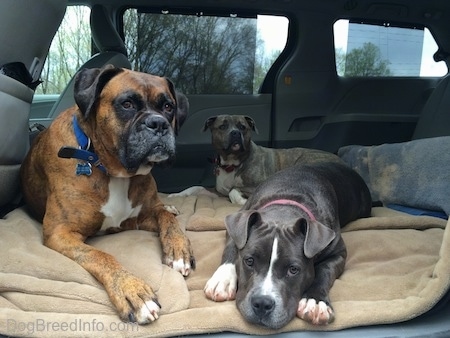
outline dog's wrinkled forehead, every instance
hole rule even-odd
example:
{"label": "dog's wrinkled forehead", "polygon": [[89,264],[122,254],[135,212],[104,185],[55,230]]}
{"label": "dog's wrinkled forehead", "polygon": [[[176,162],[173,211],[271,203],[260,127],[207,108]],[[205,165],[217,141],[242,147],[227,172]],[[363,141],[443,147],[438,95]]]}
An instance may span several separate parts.
{"label": "dog's wrinkled forehead", "polygon": [[[246,245],[251,247],[257,243],[261,243],[265,241],[273,242],[273,239],[276,238],[283,243],[296,243],[296,249],[302,246],[302,242],[304,239],[304,235],[294,227],[296,227],[294,220],[281,220],[284,218],[280,215],[278,220],[268,219],[262,219],[259,226],[252,227],[248,230],[249,232],[249,242],[251,238],[252,243],[247,243]],[[280,246],[278,250],[283,251],[287,249],[285,246]]]}
{"label": "dog's wrinkled forehead", "polygon": [[217,115],[219,116],[214,116],[207,119],[204,126],[203,131],[206,131],[208,128],[212,130],[215,129],[221,131],[236,129],[241,131],[250,130],[257,131],[256,129],[254,120],[250,117],[243,115]]}
{"label": "dog's wrinkled forehead", "polygon": [[220,118],[218,118],[215,124],[218,126],[222,125],[226,125],[228,129],[234,128],[239,129],[241,129],[243,125],[244,126],[251,128],[245,117],[246,116],[238,115],[227,115]]}
{"label": "dog's wrinkled forehead", "polygon": [[141,97],[143,102],[158,102],[158,99],[163,95],[175,103],[176,97],[176,93],[173,85],[168,79],[144,73],[131,71],[131,70],[120,68],[116,68],[110,65],[108,65],[102,68],[82,69],[76,76],[74,88],[74,98],[84,117],[87,117],[96,112],[100,102],[106,105],[110,105],[114,103],[112,98],[123,92],[131,92],[138,93]]}
{"label": "dog's wrinkled forehead", "polygon": [[161,103],[166,102],[172,102],[174,105],[176,100],[173,85],[165,78],[149,74],[130,72],[132,71],[126,71],[113,78],[105,85],[105,89],[102,93],[122,93],[121,96],[126,97],[127,95],[131,98],[139,97],[143,101],[158,108]]}

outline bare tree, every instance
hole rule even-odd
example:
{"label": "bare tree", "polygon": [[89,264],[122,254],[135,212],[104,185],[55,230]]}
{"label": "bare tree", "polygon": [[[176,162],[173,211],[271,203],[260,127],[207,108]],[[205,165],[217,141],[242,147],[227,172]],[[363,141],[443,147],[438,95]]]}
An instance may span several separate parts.
{"label": "bare tree", "polygon": [[224,17],[150,14],[131,11],[123,24],[127,33],[126,43],[130,51],[129,55],[133,68],[150,73],[167,76],[173,80],[182,91],[188,94],[200,93],[204,94],[213,93],[252,93],[255,64],[256,36],[256,20]]}
{"label": "bare tree", "polygon": [[91,55],[91,37],[89,23],[89,8],[85,6],[69,6],[59,29],[55,36],[45,63],[45,66],[41,75],[43,83],[37,88],[36,93],[41,94],[46,94],[61,93],[71,78],[81,66]]}
{"label": "bare tree", "polygon": [[336,68],[337,74],[340,76],[344,76],[345,74],[346,52],[341,48],[336,48],[335,50]]}
{"label": "bare tree", "polygon": [[[256,27],[256,19],[233,17],[170,15],[143,13],[130,9],[125,12],[123,24],[128,57],[134,70],[165,76],[173,80],[178,88],[187,94],[216,94],[229,93],[250,94],[257,91],[266,73],[280,52],[275,52],[269,56],[265,55],[264,43],[258,35]],[[91,55],[91,37],[89,23],[89,8],[82,6],[69,6],[65,17],[54,39],[41,76],[43,83],[37,88],[37,93],[44,94],[60,93],[74,74]]]}

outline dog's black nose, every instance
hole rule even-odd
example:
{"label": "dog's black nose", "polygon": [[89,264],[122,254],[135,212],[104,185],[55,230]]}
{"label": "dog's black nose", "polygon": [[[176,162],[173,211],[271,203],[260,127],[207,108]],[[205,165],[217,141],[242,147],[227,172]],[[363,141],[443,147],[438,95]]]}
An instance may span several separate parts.
{"label": "dog's black nose", "polygon": [[233,137],[239,137],[241,136],[241,132],[238,130],[233,130],[230,132],[230,136]]}
{"label": "dog's black nose", "polygon": [[169,124],[167,120],[162,117],[158,115],[149,115],[144,121],[145,126],[151,130],[156,134],[158,134],[165,135],[169,129]]}
{"label": "dog's black nose", "polygon": [[275,306],[275,302],[273,298],[269,296],[254,296],[251,303],[254,312],[257,316],[261,318],[271,313],[273,310]]}

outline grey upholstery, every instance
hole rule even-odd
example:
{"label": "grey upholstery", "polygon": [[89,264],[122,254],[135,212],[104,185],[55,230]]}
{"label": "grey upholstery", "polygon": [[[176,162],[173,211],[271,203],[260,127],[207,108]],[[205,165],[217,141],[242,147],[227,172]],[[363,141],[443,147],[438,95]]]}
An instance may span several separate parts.
{"label": "grey upholstery", "polygon": [[21,83],[7,76],[0,74],[0,100],[1,104],[0,111],[0,120],[2,121],[0,125],[0,212],[2,211],[2,207],[13,201],[19,195],[19,175],[20,165],[28,149],[28,122],[30,105],[33,95],[33,90]]}
{"label": "grey upholstery", "polygon": [[[46,56],[52,40],[64,16],[66,9],[66,2],[59,0],[43,0],[39,1],[19,0],[12,1],[0,1],[0,20],[3,26],[11,28],[0,32],[0,43],[1,49],[0,66],[9,63],[22,62],[34,81],[38,79]],[[0,194],[0,217],[9,209],[11,205],[17,203],[20,197],[19,180],[20,165],[29,148],[28,139],[29,135],[28,124],[30,108],[34,92],[29,87],[9,76],[0,73]],[[29,36],[32,31],[40,33]]]}
{"label": "grey upholstery", "polygon": [[[84,63],[80,69],[87,68],[100,68],[108,63],[118,67],[131,69],[131,65],[127,57],[127,51],[123,41],[116,30],[108,13],[104,6],[96,5],[91,8],[91,15],[90,19],[91,23],[92,37],[99,51],[99,52],[91,57],[88,61]],[[61,112],[75,104],[73,95],[75,75],[74,74],[50,112],[49,117],[54,118]]]}
{"label": "grey upholstery", "polygon": [[450,75],[446,75],[439,83],[429,98],[423,109],[414,133],[412,138],[416,139],[450,135]]}
{"label": "grey upholstery", "polygon": [[[0,33],[0,44],[1,48],[0,59],[0,66],[12,62],[22,62],[28,70],[34,80],[38,80],[52,40],[64,16],[66,10],[67,2],[59,0],[42,0],[38,1],[20,0],[12,1],[0,1],[0,20],[3,27],[7,27],[10,29],[3,29]],[[31,36],[30,32],[37,32]]]}
{"label": "grey upholstery", "polygon": [[107,11],[106,8],[100,5],[94,5],[91,10],[90,22],[92,38],[99,51],[106,52],[116,52],[127,56],[127,51],[122,39],[115,28]]}

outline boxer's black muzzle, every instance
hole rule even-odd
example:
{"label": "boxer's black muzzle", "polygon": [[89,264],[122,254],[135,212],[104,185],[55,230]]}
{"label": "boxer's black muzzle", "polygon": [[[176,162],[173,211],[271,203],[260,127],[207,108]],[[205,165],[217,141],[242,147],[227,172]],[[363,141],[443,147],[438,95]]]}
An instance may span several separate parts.
{"label": "boxer's black muzzle", "polygon": [[137,171],[141,165],[147,166],[164,161],[171,160],[175,154],[175,137],[173,129],[167,119],[159,113],[144,113],[131,125],[129,133],[124,135],[125,151],[121,155],[122,164],[126,167],[129,172]]}

